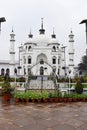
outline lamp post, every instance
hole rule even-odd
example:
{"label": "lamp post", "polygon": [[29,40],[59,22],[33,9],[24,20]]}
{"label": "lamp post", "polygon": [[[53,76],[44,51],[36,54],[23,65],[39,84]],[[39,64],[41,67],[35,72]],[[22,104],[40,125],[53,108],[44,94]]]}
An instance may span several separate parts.
{"label": "lamp post", "polygon": [[26,87],[26,71],[25,69],[24,74],[25,80],[24,87]]}
{"label": "lamp post", "polygon": [[15,67],[14,71],[15,75],[15,83],[16,85],[16,80],[17,70]]}
{"label": "lamp post", "polygon": [[1,31],[1,23],[6,21],[5,17],[1,17],[0,20],[0,33]]}
{"label": "lamp post", "polygon": [[[80,24],[84,24],[85,22],[86,30],[86,45],[87,43],[87,19],[85,19],[81,21]],[[86,50],[86,56],[87,54],[87,48]]]}
{"label": "lamp post", "polygon": [[87,43],[87,19],[85,19],[81,21],[80,24],[84,24],[85,22],[86,28],[86,45]]}
{"label": "lamp post", "polygon": [[65,50],[67,46],[62,46],[62,48],[64,51],[64,65],[63,70],[64,68],[65,77],[66,79],[66,61]]}
{"label": "lamp post", "polygon": [[69,70],[69,96],[70,94],[70,76],[71,70]]}

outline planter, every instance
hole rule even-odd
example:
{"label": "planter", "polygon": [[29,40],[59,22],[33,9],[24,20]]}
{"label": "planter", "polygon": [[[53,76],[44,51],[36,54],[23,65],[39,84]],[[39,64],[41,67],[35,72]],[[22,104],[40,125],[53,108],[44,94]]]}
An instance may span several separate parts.
{"label": "planter", "polygon": [[11,94],[6,93],[5,92],[3,96],[5,101],[10,101],[11,95]]}
{"label": "planter", "polygon": [[48,99],[43,99],[43,102],[46,103],[48,102]]}
{"label": "planter", "polygon": [[81,100],[81,98],[79,98],[76,100],[80,102]]}
{"label": "planter", "polygon": [[71,102],[74,100],[72,98],[68,98],[68,101]]}
{"label": "planter", "polygon": [[59,98],[59,102],[63,102],[63,98]]}
{"label": "planter", "polygon": [[53,98],[49,98],[49,102],[52,103],[54,99]]}
{"label": "planter", "polygon": [[85,102],[86,100],[86,98],[82,98],[82,101]]}
{"label": "planter", "polygon": [[15,101],[18,102],[21,100],[18,98],[16,98]]}
{"label": "planter", "polygon": [[73,102],[76,102],[78,100],[75,98],[73,98]]}
{"label": "planter", "polygon": [[58,98],[54,98],[54,102],[58,103],[56,102],[58,102]]}
{"label": "planter", "polygon": [[37,99],[37,103],[41,103],[41,99]]}
{"label": "planter", "polygon": [[33,102],[31,103],[35,103],[35,99],[30,100]]}
{"label": "planter", "polygon": [[26,103],[30,102],[29,101],[29,99],[26,99]]}
{"label": "planter", "polygon": [[63,101],[66,102],[69,100],[67,98],[63,98]]}

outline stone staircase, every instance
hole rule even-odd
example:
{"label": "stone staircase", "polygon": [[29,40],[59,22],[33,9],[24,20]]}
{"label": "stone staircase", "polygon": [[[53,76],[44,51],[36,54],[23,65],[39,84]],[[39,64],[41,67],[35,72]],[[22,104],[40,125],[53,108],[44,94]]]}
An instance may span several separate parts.
{"label": "stone staircase", "polygon": [[[29,86],[28,89],[41,89],[41,80],[30,80]],[[43,89],[55,89],[55,86],[53,81],[51,80],[43,80]]]}

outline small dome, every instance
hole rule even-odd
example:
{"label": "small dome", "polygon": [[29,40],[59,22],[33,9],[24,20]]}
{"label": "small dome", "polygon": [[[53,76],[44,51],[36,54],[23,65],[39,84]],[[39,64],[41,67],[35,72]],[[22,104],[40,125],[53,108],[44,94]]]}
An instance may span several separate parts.
{"label": "small dome", "polygon": [[58,43],[58,39],[57,41],[56,36],[54,32],[54,27],[53,29],[53,35],[52,33],[51,37],[49,41],[49,44],[48,45],[52,44],[56,44],[61,45]]}
{"label": "small dome", "polygon": [[49,44],[56,44],[60,45],[57,39],[56,38],[52,38],[49,40]]}
{"label": "small dome", "polygon": [[28,37],[28,40],[24,43],[27,44],[36,44],[35,38],[31,37]]}

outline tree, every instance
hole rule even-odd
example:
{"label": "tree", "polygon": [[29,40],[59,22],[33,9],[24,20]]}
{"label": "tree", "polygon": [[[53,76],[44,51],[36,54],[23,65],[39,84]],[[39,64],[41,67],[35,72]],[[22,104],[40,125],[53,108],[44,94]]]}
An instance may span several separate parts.
{"label": "tree", "polygon": [[77,94],[82,94],[83,90],[83,86],[81,82],[82,81],[79,81],[76,83],[75,90]]}
{"label": "tree", "polygon": [[82,58],[81,64],[80,62],[78,65],[78,69],[81,71],[79,72],[84,72],[84,74],[87,74],[87,55],[84,55]]}

